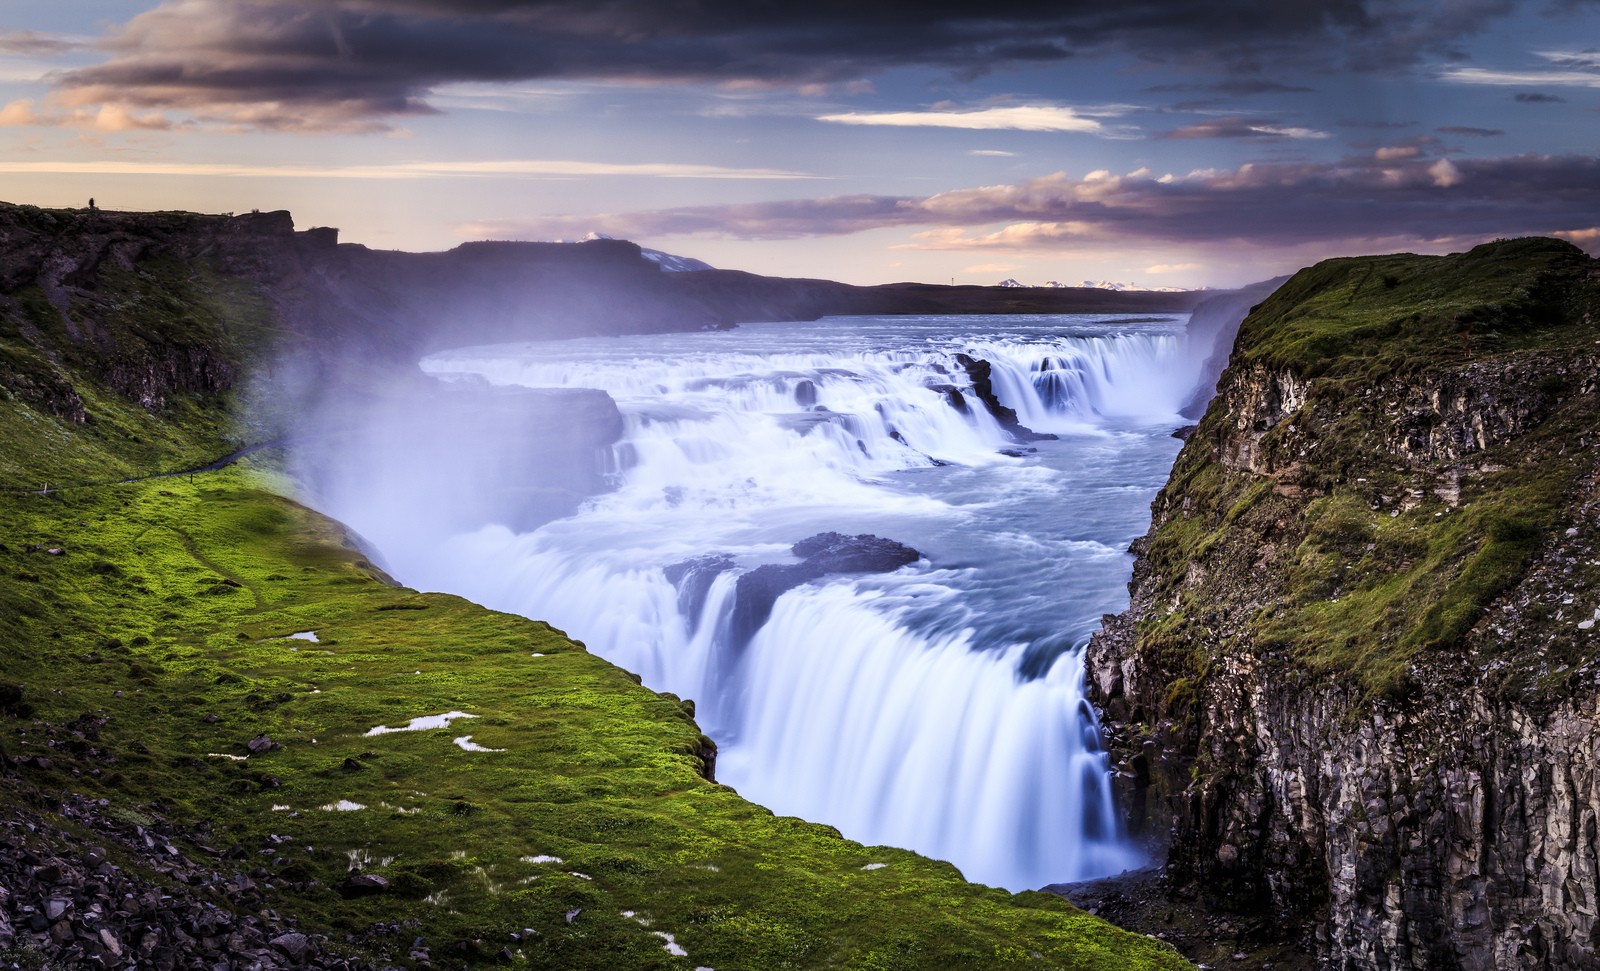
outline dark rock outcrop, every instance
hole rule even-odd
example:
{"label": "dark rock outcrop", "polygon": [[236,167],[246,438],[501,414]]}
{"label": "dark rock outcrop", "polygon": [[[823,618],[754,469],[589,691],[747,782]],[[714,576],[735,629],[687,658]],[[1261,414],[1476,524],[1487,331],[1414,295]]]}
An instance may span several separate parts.
{"label": "dark rock outcrop", "polygon": [[869,534],[848,535],[830,531],[803,539],[791,548],[791,552],[809,566],[826,573],[865,572],[890,572],[915,562],[921,556],[916,550],[895,541]]}
{"label": "dark rock outcrop", "polygon": [[719,575],[734,569],[734,560],[728,555],[708,555],[671,565],[664,570],[665,577],[677,589],[679,596],[678,604],[680,613],[688,622],[692,634],[697,627],[712,585]]}
{"label": "dark rock outcrop", "polygon": [[829,574],[846,573],[889,572],[919,560],[921,554],[908,546],[872,534],[847,535],[835,532],[826,532],[806,538],[793,546],[790,551],[802,561],[795,564],[771,564],[760,566],[742,575],[737,582],[731,634],[736,644],[742,646],[765,624],[778,597],[794,587]]}
{"label": "dark rock outcrop", "polygon": [[[1054,434],[1036,432],[1021,424],[1015,410],[1003,404],[995,393],[993,386],[991,362],[965,354],[957,354],[957,360],[971,380],[973,392],[1006,433],[1014,440],[1020,443],[1057,439]],[[953,406],[965,412],[965,400],[960,398],[960,392],[953,389],[954,395],[947,394]]]}

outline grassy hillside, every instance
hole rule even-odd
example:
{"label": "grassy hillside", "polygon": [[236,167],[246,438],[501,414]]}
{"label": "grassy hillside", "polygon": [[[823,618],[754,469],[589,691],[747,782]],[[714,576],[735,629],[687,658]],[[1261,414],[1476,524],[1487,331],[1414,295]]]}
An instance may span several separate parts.
{"label": "grassy hillside", "polygon": [[[0,900],[0,958],[35,966],[108,951],[103,926],[128,966],[157,966],[150,910],[106,899],[99,925],[78,913],[52,918],[48,879],[66,880],[50,853],[84,859],[91,887],[126,879],[180,901],[316,936],[317,967],[342,961],[403,967],[672,968],[980,968],[1167,969],[1187,966],[1166,946],[1105,924],[1044,893],[1014,894],[964,883],[953,867],[900,850],[851,844],[829,828],[773,815],[704,777],[707,747],[685,703],[653,692],[545,624],[391,585],[336,524],[288,500],[268,453],[221,471],[120,483],[112,481],[198,465],[248,439],[238,411],[245,380],[279,332],[256,288],[197,260],[110,271],[52,294],[28,282],[0,296],[0,682],[0,834],[18,882]],[[436,729],[372,733],[455,711],[467,715]],[[230,945],[204,937],[194,953]]]}

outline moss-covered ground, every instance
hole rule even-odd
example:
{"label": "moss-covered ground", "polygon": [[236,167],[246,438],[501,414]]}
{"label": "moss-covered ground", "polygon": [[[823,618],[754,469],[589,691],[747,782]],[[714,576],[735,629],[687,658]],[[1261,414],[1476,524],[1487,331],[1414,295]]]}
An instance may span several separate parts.
{"label": "moss-covered ground", "polygon": [[[113,481],[201,465],[240,443],[235,403],[253,352],[273,340],[271,314],[248,288],[198,264],[154,264],[120,276],[110,270],[64,312],[34,289],[0,296],[0,687],[0,756],[9,761],[0,798],[51,818],[70,792],[104,800],[105,812],[132,825],[174,825],[181,853],[257,872],[271,907],[375,962],[411,967],[413,938],[427,942],[433,967],[634,968],[971,968],[1174,969],[1188,966],[1164,944],[1114,928],[1045,893],[1011,893],[964,882],[953,867],[902,850],[849,843],[828,827],[776,816],[702,776],[702,736],[682,703],[655,693],[545,624],[387,583],[336,524],[287,499],[267,454],[221,471],[120,483]],[[353,871],[384,877],[387,891],[361,897],[339,892]],[[451,711],[472,715],[435,730],[370,732]],[[167,368],[171,361],[239,368],[231,382]],[[63,729],[85,715],[106,720],[90,743]],[[162,401],[139,403],[136,386],[153,375]]]}

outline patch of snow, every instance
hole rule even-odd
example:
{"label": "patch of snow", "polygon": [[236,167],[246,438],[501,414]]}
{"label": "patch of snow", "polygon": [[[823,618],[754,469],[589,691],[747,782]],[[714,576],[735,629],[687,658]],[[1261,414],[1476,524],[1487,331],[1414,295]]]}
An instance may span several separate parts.
{"label": "patch of snow", "polygon": [[247,757],[238,755],[223,753],[207,753],[208,757],[225,759],[232,761],[246,761]]}
{"label": "patch of snow", "polygon": [[652,931],[651,933],[664,940],[664,947],[667,952],[674,956],[686,957],[688,952],[676,943],[674,935],[661,931]]}
{"label": "patch of snow", "polygon": [[548,655],[540,653],[535,652],[530,654],[531,657],[544,657]]}
{"label": "patch of snow", "polygon": [[872,871],[884,868],[888,865],[887,864],[881,863],[870,863],[859,868],[864,871]]}
{"label": "patch of snow", "polygon": [[694,272],[715,269],[711,265],[694,258],[680,256],[646,248],[641,250],[641,255],[646,259],[656,263],[665,272]]}
{"label": "patch of snow", "polygon": [[288,811],[291,807],[286,804],[275,804],[271,806],[271,811],[277,812],[278,811]]}
{"label": "patch of snow", "polygon": [[357,803],[346,799],[341,799],[334,803],[326,804],[320,807],[324,811],[332,811],[343,812],[358,811],[367,808],[364,804]]}
{"label": "patch of snow", "polygon": [[565,862],[560,858],[555,856],[542,854],[534,856],[524,856],[520,858],[520,861],[531,864],[537,864],[552,863],[559,864]]}
{"label": "patch of snow", "polygon": [[506,751],[506,749],[497,749],[485,747],[471,741],[471,736],[458,737],[453,740],[454,744],[465,751],[474,752],[484,752],[493,753]]}
{"label": "patch of snow", "polygon": [[590,876],[576,871],[569,871],[569,875],[588,881],[592,881],[594,879]]}
{"label": "patch of snow", "polygon": [[[679,256],[652,249],[641,247],[641,255],[646,259],[656,263],[664,272],[689,272],[715,269],[711,265],[697,259]],[[611,240],[615,237],[592,231],[581,238],[580,242],[600,240]]]}
{"label": "patch of snow", "polygon": [[421,716],[413,719],[405,725],[399,727],[377,726],[364,733],[367,737],[397,732],[430,730],[447,727],[454,720],[464,718],[476,718],[477,716],[457,711],[452,711],[443,714],[427,716]]}

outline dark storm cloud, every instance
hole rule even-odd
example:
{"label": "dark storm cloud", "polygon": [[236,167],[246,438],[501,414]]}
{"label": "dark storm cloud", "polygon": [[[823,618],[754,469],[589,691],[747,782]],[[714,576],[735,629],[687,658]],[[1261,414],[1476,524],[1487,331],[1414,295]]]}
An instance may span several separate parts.
{"label": "dark storm cloud", "polygon": [[853,0],[789,3],[711,0],[170,0],[111,32],[103,42],[113,56],[103,65],[60,74],[57,81],[78,104],[115,102],[145,108],[170,108],[265,125],[312,127],[424,112],[431,90],[454,81],[500,82],[543,78],[651,81],[728,81],[785,84],[849,81],[898,66],[925,66],[968,77],[1010,65],[1058,61],[1075,55],[1120,51],[1152,60],[1222,69],[1242,90],[1279,90],[1258,77],[1270,66],[1392,68],[1411,64],[1509,10],[1509,0],[1463,0],[1442,6],[1429,0],[1321,0],[1266,5],[1254,0],[1157,0],[1111,5],[1085,0],[997,0],[981,5],[951,1],[863,3]]}
{"label": "dark storm cloud", "polygon": [[1528,93],[1519,92],[1514,95],[1514,100],[1519,103],[1536,104],[1547,104],[1566,103],[1566,99],[1559,96],[1536,92]]}
{"label": "dark storm cloud", "polygon": [[473,231],[533,238],[571,237],[593,229],[635,239],[694,234],[743,239],[779,239],[839,235],[892,227],[933,227],[913,236],[913,249],[1041,249],[1094,242],[1241,243],[1264,248],[1343,240],[1435,240],[1564,232],[1580,239],[1591,226],[1574,224],[1574,213],[1600,213],[1600,158],[1524,155],[1486,159],[1350,159],[1337,163],[1250,164],[1234,169],[1165,177],[1143,170],[1122,176],[1098,171],[1077,179],[1062,173],[1014,184],[953,191],[925,197],[851,196],[730,206],[712,206],[474,226]]}

